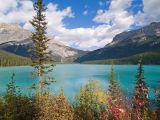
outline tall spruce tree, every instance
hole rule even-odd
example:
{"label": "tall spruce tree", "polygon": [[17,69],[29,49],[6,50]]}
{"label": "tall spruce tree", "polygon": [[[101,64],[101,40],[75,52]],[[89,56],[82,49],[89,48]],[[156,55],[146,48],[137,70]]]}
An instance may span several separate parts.
{"label": "tall spruce tree", "polygon": [[48,51],[48,47],[47,44],[49,41],[49,40],[46,35],[47,25],[46,19],[45,18],[45,14],[46,8],[44,4],[43,5],[43,0],[37,0],[34,5],[34,9],[36,13],[31,22],[30,20],[30,22],[34,28],[35,32],[32,33],[33,48],[31,50],[31,57],[33,64],[33,65],[37,70],[38,80],[39,78],[38,85],[38,94],[41,94],[43,92],[43,88],[45,88],[46,84],[48,84],[46,79],[44,77],[43,79],[44,75],[45,74],[52,70],[52,65],[46,65],[47,62],[51,62],[52,61],[51,56],[51,51]]}
{"label": "tall spruce tree", "polygon": [[112,64],[111,70],[109,82],[109,89],[108,87],[109,94],[112,98],[113,99],[115,100],[119,95],[120,97],[119,93],[120,95],[120,91],[118,90],[121,90],[120,85],[115,78],[114,67]]}
{"label": "tall spruce tree", "polygon": [[141,118],[142,116],[143,118],[148,116],[147,113],[148,113],[149,105],[149,100],[148,96],[149,90],[145,82],[144,77],[144,72],[142,64],[142,60],[140,60],[139,63],[138,68],[138,72],[136,78],[137,78],[136,81],[134,93],[133,102],[133,109],[136,115],[138,116],[139,113]]}

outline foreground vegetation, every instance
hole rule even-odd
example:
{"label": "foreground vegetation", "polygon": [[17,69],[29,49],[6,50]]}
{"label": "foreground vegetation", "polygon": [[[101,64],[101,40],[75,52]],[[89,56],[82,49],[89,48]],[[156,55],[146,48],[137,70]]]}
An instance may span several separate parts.
{"label": "foreground vegetation", "polygon": [[[30,93],[30,96],[26,96],[21,94],[20,89],[16,86],[14,78],[15,74],[12,75],[11,80],[7,87],[6,93],[0,100],[0,120],[160,120],[160,91],[156,88],[155,93],[156,97],[153,103],[152,103],[148,97],[150,91],[145,82],[143,74],[143,68],[141,63],[138,68],[138,72],[137,74],[135,87],[134,94],[131,99],[122,94],[121,86],[119,82],[115,79],[114,68],[112,65],[109,82],[109,86],[106,90],[102,90],[99,81],[90,81],[84,86],[82,86],[79,94],[75,96],[75,98],[73,102],[68,101],[64,93],[63,89],[61,89],[59,95],[55,96],[52,92],[47,89],[47,86],[40,86],[44,88],[40,95],[39,93],[35,94]],[[32,90],[37,90],[36,86],[32,86]],[[154,105],[157,107],[152,107],[154,102]]]}

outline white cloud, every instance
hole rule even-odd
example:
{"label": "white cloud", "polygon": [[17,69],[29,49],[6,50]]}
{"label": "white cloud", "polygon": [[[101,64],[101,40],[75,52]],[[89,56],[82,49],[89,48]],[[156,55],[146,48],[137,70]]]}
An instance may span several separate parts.
{"label": "white cloud", "polygon": [[[116,34],[128,29],[133,23],[133,16],[128,13],[126,9],[131,6],[131,0],[112,0],[109,10],[103,11],[105,10],[98,10],[97,15],[94,19],[94,21],[101,23],[103,23],[102,24],[96,27],[86,28],[82,28],[68,29],[62,24],[64,23],[59,21],[60,24],[56,27],[49,25],[49,33],[54,33],[55,35],[55,40],[63,42],[65,45],[77,47],[77,48],[87,50],[91,50],[96,49],[102,47],[108,43],[112,41],[112,39]],[[63,16],[61,20],[61,21],[67,16]],[[50,17],[50,19],[54,19],[48,21],[52,21],[55,19]],[[108,24],[112,21],[112,25]],[[58,10],[55,10],[55,14],[57,11]],[[126,3],[127,1],[127,5]]]}
{"label": "white cloud", "polygon": [[[106,33],[109,28],[107,25],[102,25],[94,28],[83,28],[67,29],[63,21],[66,17],[74,17],[74,15],[71,9],[71,7],[68,7],[64,9],[60,10],[58,7],[58,5],[50,3],[50,4],[47,5],[46,17],[48,24],[48,31],[47,29],[48,34],[55,37],[55,40],[60,41],[66,45],[71,46],[78,47],[76,48],[82,49],[89,50],[98,48],[104,46],[108,40],[107,37],[108,37]],[[10,4],[15,3],[20,5],[18,7],[17,5],[13,7],[11,6],[7,9],[12,9],[6,15],[1,9],[0,13],[4,16],[2,18],[1,16],[0,22],[15,23],[24,24],[23,27],[30,30],[32,29],[32,27],[28,21],[32,19],[34,13],[33,10],[33,3],[30,1],[23,2],[25,1],[19,2],[15,0],[14,1],[10,1]]]}
{"label": "white cloud", "polygon": [[109,6],[111,1],[106,1],[106,6]]}
{"label": "white cloud", "polygon": [[48,8],[46,12],[46,17],[48,24],[48,34],[52,35],[50,34],[55,35],[59,33],[57,31],[61,30],[61,28],[65,27],[65,24],[63,22],[64,18],[67,17],[74,17],[73,13],[72,12],[71,7],[68,7],[62,10],[59,10],[57,5],[51,3],[47,5],[47,9]]}
{"label": "white cloud", "polygon": [[1,2],[0,7],[0,11],[5,12],[5,13],[10,10],[16,7],[17,5],[17,1],[15,0],[7,0],[3,1],[5,0],[0,0],[0,4]]}
{"label": "white cloud", "polygon": [[5,0],[5,2],[2,0],[0,0],[0,17],[1,15],[0,19],[0,23],[13,23],[24,24],[24,26],[27,22],[28,21],[31,19],[34,13],[33,10],[33,3],[30,1],[25,1],[9,0]]}
{"label": "white cloud", "polygon": [[88,11],[86,10],[81,14],[86,15],[88,14]]}
{"label": "white cloud", "polygon": [[[127,10],[131,5],[132,0],[112,0],[109,5],[110,5],[108,10],[98,10],[96,15],[93,20],[101,25],[96,26],[98,27],[82,28],[68,29],[65,24],[63,20],[67,17],[71,18],[75,17],[71,7],[67,7],[64,9],[59,9],[58,5],[50,3],[47,6],[48,8],[46,12],[46,17],[48,24],[48,29],[47,31],[50,36],[54,36],[55,40],[59,42],[59,41],[65,44],[66,45],[86,50],[91,50],[96,49],[102,47],[108,43],[111,42],[114,36],[119,33],[129,29],[130,26],[137,20],[141,21],[144,23],[150,22],[150,21],[158,19],[160,14],[159,1],[160,0],[154,0],[150,1],[146,0],[143,0],[144,4],[144,13],[139,13],[138,15],[134,16],[127,11]],[[34,14],[33,6],[33,2],[29,1],[21,1],[21,2],[17,0],[5,0],[5,2],[1,0],[0,1],[0,23],[4,22],[7,23],[17,23],[21,25],[23,24],[23,28],[31,30],[33,28],[32,27],[28,21],[31,20]],[[145,18],[148,16],[148,19]],[[136,17],[136,19],[133,18]],[[153,4],[155,5],[150,5]]]}
{"label": "white cloud", "polygon": [[104,46],[106,43],[106,41],[109,41],[108,37],[107,32],[110,28],[110,27],[106,25],[102,25],[100,26],[99,26],[95,28],[83,28],[69,29],[63,28],[59,29],[58,33],[60,34],[55,37],[55,40],[60,41],[69,46],[76,46],[81,49],[90,50]]}
{"label": "white cloud", "polygon": [[100,0],[99,5],[100,7],[104,5],[105,4],[101,1]]}
{"label": "white cloud", "polygon": [[156,22],[160,21],[160,6],[159,8],[160,4],[160,0],[143,0],[143,12],[139,12],[135,17],[135,23],[139,25],[146,25],[152,22]]}
{"label": "white cloud", "polygon": [[97,15],[96,16],[93,20],[94,21],[101,24],[105,25],[106,24],[108,28],[106,32],[107,33],[103,33],[107,36],[104,40],[106,43],[112,40],[113,37],[117,34],[124,31],[129,29],[129,28],[134,22],[133,15],[130,14],[127,10],[131,5],[131,0],[112,0],[109,7],[109,10],[101,10],[101,9],[97,11]]}

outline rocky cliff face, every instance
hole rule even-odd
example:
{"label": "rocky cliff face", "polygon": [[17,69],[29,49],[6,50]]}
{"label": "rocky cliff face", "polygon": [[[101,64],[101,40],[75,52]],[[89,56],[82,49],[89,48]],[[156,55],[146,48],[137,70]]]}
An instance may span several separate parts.
{"label": "rocky cliff face", "polygon": [[[27,57],[29,54],[28,55],[28,50],[32,45],[31,36],[31,32],[28,31],[23,29],[19,26],[14,24],[8,24],[2,23],[4,24],[0,24],[0,49],[23,56]],[[49,49],[50,50],[52,51],[52,54],[55,61],[68,62],[68,61],[71,62],[79,56],[83,55],[85,52],[83,51],[71,48],[64,45],[55,41],[54,40],[52,37],[48,37],[50,38],[50,42],[48,43]]]}
{"label": "rocky cliff face", "polygon": [[18,42],[22,42],[23,40],[28,39],[30,38],[31,34],[29,31],[23,29],[19,26],[15,24],[11,24],[1,23],[0,26],[0,44],[12,41]]}
{"label": "rocky cliff face", "polygon": [[154,22],[147,26],[140,29],[131,31],[125,32],[119,34],[114,37],[112,42],[108,44],[103,48],[90,52],[85,55],[81,57],[76,60],[78,62],[91,61],[98,60],[121,59],[119,58],[129,57],[138,54],[149,52],[153,52],[159,50],[160,50],[160,22]]}
{"label": "rocky cliff face", "polygon": [[136,42],[136,39],[137,41],[140,37],[142,39],[140,40],[145,40],[148,38],[146,37],[155,36],[160,36],[160,22],[154,22],[149,25],[137,30],[130,31],[124,32],[119,34],[114,37],[112,42],[104,47],[107,47],[108,45],[115,44],[122,42]]}

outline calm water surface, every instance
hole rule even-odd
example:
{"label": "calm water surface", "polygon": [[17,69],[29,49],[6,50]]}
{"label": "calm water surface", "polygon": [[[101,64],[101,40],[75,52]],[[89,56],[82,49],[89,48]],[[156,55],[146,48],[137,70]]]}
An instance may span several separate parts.
{"label": "calm water surface", "polygon": [[[55,65],[53,72],[49,75],[54,77],[56,81],[56,83],[52,84],[49,88],[56,94],[57,94],[60,88],[63,87],[68,98],[71,99],[79,92],[81,86],[85,85],[88,81],[89,80],[97,80],[101,81],[102,88],[107,88],[108,86],[108,82],[111,66],[109,65],[95,65],[65,64]],[[21,67],[1,67],[0,70],[0,94],[2,95],[4,94],[6,89],[6,85],[10,82],[12,73],[14,72],[16,74],[15,78],[16,82],[16,85],[19,86],[24,94],[28,94],[30,90],[28,89],[32,84],[37,82],[35,78],[32,78],[31,73],[34,69],[31,67],[23,66]],[[120,80],[122,85],[123,91],[127,91],[131,94],[134,88],[135,78],[137,70],[137,66],[135,65],[115,65],[115,70],[116,78]],[[160,88],[160,66],[156,65],[147,65],[149,66],[144,66],[144,70],[145,78],[147,84],[150,88],[151,90],[150,97],[154,98],[154,88],[158,87],[159,86]]]}

